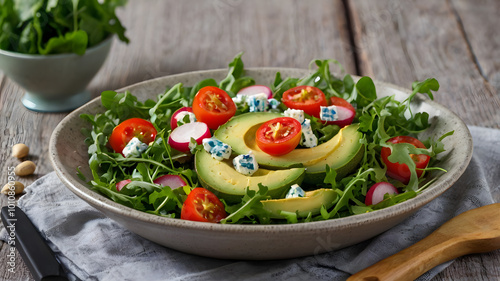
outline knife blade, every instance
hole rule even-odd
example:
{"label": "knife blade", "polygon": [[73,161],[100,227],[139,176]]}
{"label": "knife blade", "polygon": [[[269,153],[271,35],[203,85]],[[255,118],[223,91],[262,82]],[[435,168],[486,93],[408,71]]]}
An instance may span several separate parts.
{"label": "knife blade", "polygon": [[19,207],[4,206],[1,211],[1,218],[4,225],[11,237],[13,237],[11,245],[15,246],[31,273],[35,280],[68,280],[61,265],[56,258],[55,255],[27,216]]}

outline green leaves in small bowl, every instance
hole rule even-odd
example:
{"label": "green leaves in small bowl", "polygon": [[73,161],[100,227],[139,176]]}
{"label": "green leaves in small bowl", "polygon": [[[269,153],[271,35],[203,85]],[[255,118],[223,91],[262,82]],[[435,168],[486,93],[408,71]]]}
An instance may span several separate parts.
{"label": "green leaves in small bowl", "polygon": [[116,34],[121,41],[129,43],[129,39],[125,35],[125,30],[115,13],[116,8],[126,4],[126,0],[105,0],[101,1],[95,0],[0,0],[0,49],[19,53],[47,55],[51,54],[74,53],[83,55],[87,49],[98,44],[112,34]]}

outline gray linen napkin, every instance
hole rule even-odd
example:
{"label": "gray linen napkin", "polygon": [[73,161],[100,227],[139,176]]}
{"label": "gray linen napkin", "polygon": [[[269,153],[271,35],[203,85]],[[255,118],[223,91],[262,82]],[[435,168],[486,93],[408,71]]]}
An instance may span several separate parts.
{"label": "gray linen napkin", "polygon": [[[500,130],[470,127],[474,140],[474,153],[471,163],[459,181],[445,193],[422,208],[402,223],[372,239],[347,248],[320,255],[295,259],[271,261],[233,261],[212,259],[186,254],[160,246],[128,231],[93,208],[70,192],[59,180],[53,171],[26,188],[26,193],[19,201],[19,207],[25,211],[59,258],[73,280],[264,280],[344,280],[352,274],[415,243],[428,235],[449,219],[465,211],[495,202],[494,198],[499,198],[500,188]],[[453,262],[448,262],[432,269],[417,280],[429,280]],[[0,237],[7,237],[4,229]]]}

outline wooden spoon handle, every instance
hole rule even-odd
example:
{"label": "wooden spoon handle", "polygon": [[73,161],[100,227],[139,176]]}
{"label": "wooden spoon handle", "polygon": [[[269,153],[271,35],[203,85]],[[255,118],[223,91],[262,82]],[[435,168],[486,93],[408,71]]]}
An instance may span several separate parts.
{"label": "wooden spoon handle", "polygon": [[371,266],[351,276],[347,281],[362,280],[366,281],[387,280],[414,280],[418,277],[432,268],[438,265],[461,255],[460,251],[453,250],[461,247],[454,247],[459,241],[451,241],[446,237],[436,232],[409,247]]}
{"label": "wooden spoon handle", "polygon": [[500,248],[500,203],[496,203],[468,211],[463,213],[444,224],[430,235],[411,246],[355,274],[348,279],[349,281],[360,280],[368,281],[387,280],[414,280],[418,277],[432,268],[440,264],[463,255],[491,251]]}

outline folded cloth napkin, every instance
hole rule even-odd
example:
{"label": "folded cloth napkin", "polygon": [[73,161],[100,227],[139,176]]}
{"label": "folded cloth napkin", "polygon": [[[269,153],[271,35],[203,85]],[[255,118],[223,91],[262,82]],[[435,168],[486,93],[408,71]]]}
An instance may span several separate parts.
{"label": "folded cloth napkin", "polygon": [[[77,197],[64,186],[53,172],[41,178],[25,189],[26,193],[19,201],[18,206],[25,211],[56,254],[72,280],[251,280],[344,280],[352,274],[421,240],[448,220],[465,211],[493,203],[500,198],[500,130],[470,127],[474,143],[474,153],[470,164],[461,178],[446,192],[422,208],[403,222],[382,234],[367,241],[339,250],[320,255],[286,260],[266,261],[244,261],[222,260],[201,257],[183,253],[163,247],[132,233],[107,217]],[[429,280],[452,263],[448,262],[432,269],[417,280]],[[4,229],[0,237],[6,238],[6,233]]]}

